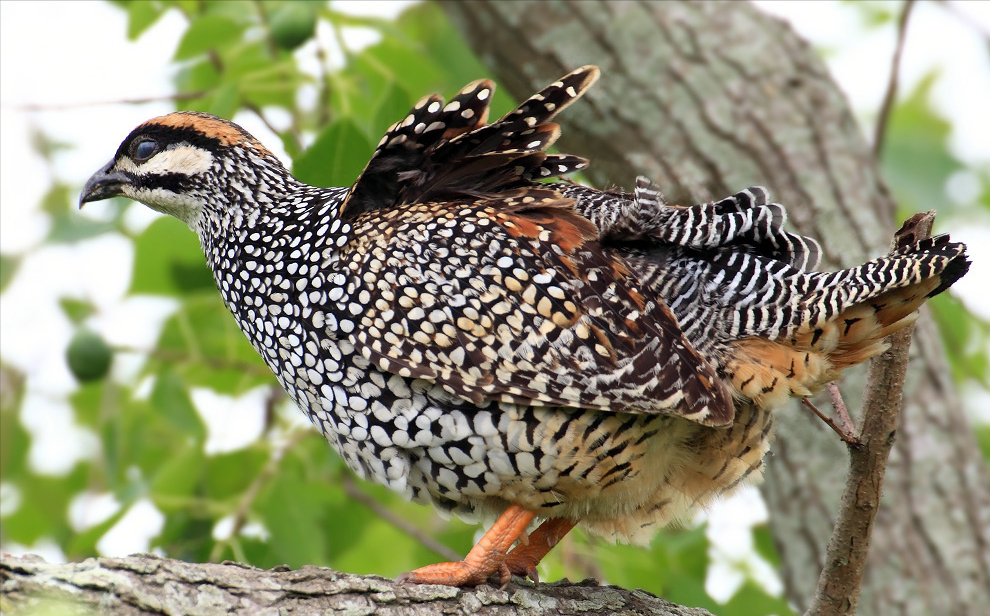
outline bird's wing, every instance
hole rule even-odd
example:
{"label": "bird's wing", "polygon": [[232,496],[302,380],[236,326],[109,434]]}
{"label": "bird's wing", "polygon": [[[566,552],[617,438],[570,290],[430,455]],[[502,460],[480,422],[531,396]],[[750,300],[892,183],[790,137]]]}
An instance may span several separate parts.
{"label": "bird's wing", "polygon": [[598,80],[598,67],[585,66],[563,77],[531,97],[498,121],[486,125],[495,84],[487,79],[469,83],[447,104],[437,95],[422,98],[404,119],[389,128],[364,170],[349,192],[341,211],[341,217],[349,221],[366,212],[424,201],[487,195],[537,179],[555,177],[585,167],[588,161],[575,156],[545,153],[561,134],[558,125],[551,122],[554,116],[573,102]]}
{"label": "bird's wing", "polygon": [[434,380],[451,393],[477,404],[489,402],[564,406],[620,412],[674,414],[708,425],[724,425],[733,419],[732,398],[712,367],[690,346],[669,309],[655,298],[645,296],[623,259],[597,242],[598,230],[555,190],[523,187],[491,199],[417,204],[368,213],[355,220],[351,240],[338,257],[361,275],[354,288],[366,310],[353,318],[361,320],[350,339],[357,349],[379,369],[406,377]]}

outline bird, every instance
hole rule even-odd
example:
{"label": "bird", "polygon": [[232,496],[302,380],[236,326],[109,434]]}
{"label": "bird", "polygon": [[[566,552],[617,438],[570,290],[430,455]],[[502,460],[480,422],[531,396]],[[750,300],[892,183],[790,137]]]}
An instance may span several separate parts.
{"label": "bird", "polygon": [[821,272],[819,242],[785,230],[786,210],[758,186],[717,201],[685,206],[666,203],[656,182],[639,177],[632,191],[595,189],[563,177],[589,166],[586,158],[548,151],[562,132],[553,119],[599,80],[599,68],[586,65],[556,80],[497,121],[487,118],[495,84],[487,78],[472,82],[448,100],[427,95],[387,131],[353,186],[323,188],[300,183],[266,147],[237,124],[208,114],[184,110],[152,119],[136,127],[82,189],[79,205],[121,195],[184,221],[197,235],[224,303],[286,392],[356,474],[448,515],[494,522],[462,561],[427,565],[398,577],[399,582],[471,586],[523,576],[538,581],[537,564],[575,525],[606,540],[646,545],[663,526],[685,521],[742,485],[758,482],[773,435],[773,411],[792,398],[808,398],[851,367],[884,351],[884,337],[914,321],[922,303],[950,287],[969,270],[966,246],[943,235],[911,242],[855,268]]}

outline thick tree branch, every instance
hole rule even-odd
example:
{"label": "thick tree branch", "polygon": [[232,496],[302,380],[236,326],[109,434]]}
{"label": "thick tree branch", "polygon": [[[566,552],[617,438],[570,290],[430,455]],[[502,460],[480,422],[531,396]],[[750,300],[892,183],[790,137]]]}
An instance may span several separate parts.
{"label": "thick tree branch", "polygon": [[232,614],[259,615],[327,616],[336,614],[354,616],[412,616],[473,614],[477,616],[582,614],[588,615],[712,616],[704,609],[679,607],[640,590],[627,590],[586,581],[575,584],[565,581],[533,587],[530,583],[513,583],[505,591],[488,585],[468,590],[441,586],[401,585],[383,577],[351,575],[319,567],[260,569],[234,563],[194,564],[145,554],[121,558],[89,559],[80,563],[50,564],[36,557],[20,558],[5,554],[0,556],[1,611],[6,614],[103,614],[117,616],[216,616]]}
{"label": "thick tree branch", "polygon": [[[874,523],[880,504],[887,461],[901,417],[903,392],[914,325],[912,324],[888,337],[890,348],[870,363],[864,395],[861,426],[855,443],[848,446],[850,461],[845,488],[817,587],[806,616],[835,616],[856,613]],[[895,236],[891,249],[930,237],[936,213],[932,211],[924,214],[918,214],[907,220]]]}

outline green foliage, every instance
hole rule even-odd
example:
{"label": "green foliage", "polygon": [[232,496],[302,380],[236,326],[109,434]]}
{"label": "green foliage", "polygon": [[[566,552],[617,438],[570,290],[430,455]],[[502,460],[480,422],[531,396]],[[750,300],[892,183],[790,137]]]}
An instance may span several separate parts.
{"label": "green foliage", "polygon": [[[913,213],[937,209],[936,232],[945,225],[959,220],[969,225],[975,215],[985,216],[990,207],[990,173],[987,169],[969,168],[952,154],[947,146],[952,124],[934,110],[930,103],[931,87],[938,76],[935,72],[929,74],[893,108],[883,146],[881,162],[885,177],[899,206],[898,219],[905,219]],[[956,382],[974,380],[984,388],[990,388],[990,324],[973,315],[950,294],[942,294],[929,302],[943,336]],[[963,172],[971,174],[981,182],[982,190],[977,200],[969,204],[958,204],[948,197],[946,187],[952,175]]]}
{"label": "green foliage", "polygon": [[293,174],[302,181],[317,186],[332,186],[349,185],[360,173],[374,150],[373,145],[351,118],[345,117],[331,123],[322,131],[309,149],[296,158],[292,170]]}
{"label": "green foliage", "polygon": [[896,12],[899,8],[897,4],[880,0],[841,0],[851,7],[858,13],[860,18],[866,26],[874,28],[891,24],[897,16]]}
{"label": "green foliage", "polygon": [[953,173],[963,170],[964,166],[947,151],[946,144],[951,128],[948,122],[934,113],[929,104],[930,91],[937,74],[931,73],[925,77],[910,95],[898,104],[890,119],[882,154],[883,171],[901,207],[914,212],[936,208],[950,215],[953,204],[946,198],[945,189],[946,182]]}
{"label": "green foliage", "polygon": [[[81,334],[67,352],[83,383],[70,399],[77,423],[99,436],[100,453],[60,477],[42,476],[28,464],[31,437],[18,419],[24,377],[0,364],[4,385],[0,410],[0,476],[20,493],[20,504],[0,526],[3,540],[28,545],[48,536],[72,559],[95,555],[98,542],[138,500],[148,498],[165,516],[164,527],[151,544],[173,557],[196,561],[236,559],[260,566],[317,564],[354,572],[393,575],[440,559],[424,543],[354,498],[348,489],[367,492],[387,511],[463,555],[471,548],[476,527],[456,521],[442,522],[430,508],[408,503],[382,487],[355,480],[318,433],[299,429],[289,417],[297,413],[223,306],[194,234],[178,221],[164,216],[133,237],[121,223],[125,202],[118,199],[108,222],[94,222],[76,214],[74,189],[55,184],[41,205],[53,222],[45,244],[69,243],[107,233],[122,233],[134,241],[134,262],[129,294],[167,297],[178,303],[133,383],[118,383],[105,378],[111,349],[90,335]],[[136,39],[169,11],[181,13],[189,24],[175,47],[176,85],[181,108],[203,110],[230,118],[244,110],[267,117],[276,108],[291,119],[278,133],[297,178],[319,186],[348,186],[361,170],[387,126],[403,117],[420,96],[437,91],[448,96],[487,72],[433,4],[414,5],[395,21],[345,15],[322,3],[155,0],[114,3],[128,14],[128,39]],[[643,588],[684,604],[702,606],[724,616],[791,613],[783,599],[769,596],[750,579],[728,603],[720,606],[704,592],[709,548],[703,527],[663,532],[651,549],[601,545],[575,530],[540,568],[544,579],[602,577],[610,583]],[[943,187],[948,176],[965,168],[946,152],[947,124],[931,112],[927,97],[930,79],[895,109],[882,162],[896,196],[910,210],[946,203]],[[207,428],[191,400],[194,387],[236,397],[263,385],[271,393],[263,434],[256,442],[233,452],[206,454]],[[987,375],[987,347],[970,343],[975,335],[986,341],[989,328],[971,318],[958,303],[947,299],[933,304],[947,337],[958,379]],[[313,39],[320,21],[337,34],[349,27],[371,28],[382,39],[363,50],[345,50],[346,64],[309,75],[300,68],[299,55],[327,43]],[[66,516],[71,500],[83,491],[112,494],[122,507],[116,514],[90,528],[72,529]],[[99,309],[86,300],[61,299],[62,310],[76,326],[82,327]],[[18,273],[19,255],[0,255],[0,292]],[[757,552],[773,564],[778,561],[766,527],[755,529]],[[66,145],[38,136],[35,147],[47,157]],[[514,103],[501,91],[493,99],[493,116],[507,112]],[[302,86],[316,89],[316,106],[301,106],[297,94]],[[872,3],[875,21],[890,21],[882,5]],[[990,432],[983,428],[980,442],[990,452]],[[990,210],[990,190],[983,191],[983,207]]]}
{"label": "green foliage", "polygon": [[196,237],[182,222],[169,217],[162,217],[150,225],[135,241],[135,260],[130,290],[131,294],[146,294],[170,296],[182,296],[188,293],[214,289],[212,274],[206,265]]}
{"label": "green foliage", "polygon": [[137,39],[160,18],[164,11],[165,3],[154,0],[118,0],[113,3],[126,10],[128,15],[128,21],[127,38],[132,41]]}
{"label": "green foliage", "polygon": [[16,256],[0,254],[0,292],[3,292],[13,278],[20,264],[20,258]]}

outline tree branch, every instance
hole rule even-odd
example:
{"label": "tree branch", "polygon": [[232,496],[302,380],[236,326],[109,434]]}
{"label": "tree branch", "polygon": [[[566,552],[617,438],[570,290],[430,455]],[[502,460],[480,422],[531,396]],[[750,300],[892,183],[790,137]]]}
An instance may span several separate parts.
{"label": "tree branch", "polygon": [[56,111],[97,106],[125,104],[130,105],[135,105],[153,102],[177,102],[196,99],[206,95],[210,92],[206,90],[164,95],[99,101],[92,101],[63,104],[59,103],[28,103],[12,105],[14,109],[21,111]]}
{"label": "tree branch", "polygon": [[[888,337],[890,348],[870,363],[864,395],[861,427],[855,444],[849,445],[850,466],[834,530],[827,549],[824,567],[820,575],[817,587],[806,616],[817,616],[855,614],[859,598],[875,518],[880,505],[887,460],[894,441],[894,436],[901,417],[903,392],[914,325],[912,324]],[[907,243],[930,237],[935,214],[931,211],[911,217],[895,235],[891,250]]]}
{"label": "tree branch", "polygon": [[528,614],[536,616],[569,613],[589,616],[615,614],[648,614],[654,616],[712,616],[707,610],[677,606],[641,590],[627,590],[610,586],[600,586],[593,579],[575,584],[565,581],[533,587],[529,582],[514,583],[505,591],[489,586],[466,589],[438,586],[401,585],[383,577],[352,575],[310,565],[294,571],[286,567],[264,570],[236,563],[195,564],[144,554],[126,557],[89,559],[80,563],[49,564],[37,557],[18,557],[4,554],[0,556],[0,581],[4,593],[0,607],[4,613],[112,614],[116,616],[177,615],[279,614],[290,613],[294,616],[325,616],[329,614],[392,616],[462,615],[490,616]]}

